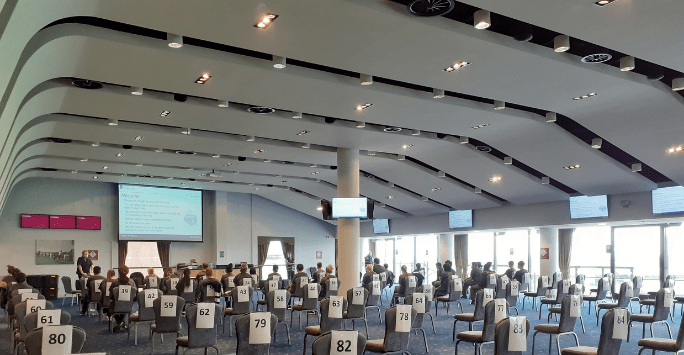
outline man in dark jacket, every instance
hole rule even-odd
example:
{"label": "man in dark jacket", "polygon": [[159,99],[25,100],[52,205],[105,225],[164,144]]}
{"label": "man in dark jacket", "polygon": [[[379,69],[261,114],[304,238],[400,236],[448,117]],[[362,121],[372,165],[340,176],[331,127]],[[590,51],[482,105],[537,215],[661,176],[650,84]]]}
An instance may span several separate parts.
{"label": "man in dark jacket", "polygon": [[468,287],[479,285],[482,280],[482,271],[479,266],[480,264],[477,262],[471,262],[471,270],[470,277],[463,282],[463,287],[462,298],[467,298],[466,296],[468,292]]}
{"label": "man in dark jacket", "polygon": [[523,261],[519,261],[518,264],[518,268],[519,270],[515,272],[514,278],[522,285],[525,273],[529,272],[524,268],[525,264],[525,262]]}
{"label": "man in dark jacket", "polygon": [[395,277],[394,273],[389,269],[388,264],[385,263],[384,266],[387,276],[387,283],[390,287],[393,285]]}
{"label": "man in dark jacket", "polygon": [[415,269],[412,273],[416,278],[416,288],[421,287],[422,287],[423,283],[423,282],[425,278],[421,271],[421,264],[416,262]]}
{"label": "man in dark jacket", "polygon": [[510,279],[508,280],[512,280],[516,271],[514,267],[515,264],[514,261],[509,261],[508,266],[509,264],[509,269],[507,269],[505,273],[501,276],[506,276]]}
{"label": "man in dark jacket", "polygon": [[294,294],[295,286],[295,284],[299,287],[300,278],[305,277],[309,282],[309,278],[308,275],[304,272],[304,268],[303,264],[297,264],[297,274],[294,275],[292,282],[288,287],[288,291],[292,294]]}
{"label": "man in dark jacket", "polygon": [[380,264],[380,260],[379,258],[375,258],[374,260],[373,271],[374,273],[379,274],[386,271],[386,268],[381,265]]}

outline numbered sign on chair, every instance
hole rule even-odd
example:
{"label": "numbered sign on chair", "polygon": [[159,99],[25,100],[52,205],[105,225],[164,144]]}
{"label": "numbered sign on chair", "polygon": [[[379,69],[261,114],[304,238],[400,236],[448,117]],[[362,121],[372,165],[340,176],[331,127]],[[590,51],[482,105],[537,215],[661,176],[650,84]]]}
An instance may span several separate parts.
{"label": "numbered sign on chair", "polygon": [[562,283],[562,290],[564,294],[565,294],[569,293],[570,281],[571,280],[563,280]]}
{"label": "numbered sign on chair", "polygon": [[580,296],[581,295],[583,290],[583,286],[580,284],[576,284],[575,287],[574,291],[574,295]]}
{"label": "numbered sign on chair", "polygon": [[494,300],[494,290],[492,289],[486,288],[484,289],[483,290],[483,305],[485,305],[489,302],[493,300]]}
{"label": "numbered sign on chair", "polygon": [[523,280],[524,284],[529,285],[530,283],[530,277],[531,277],[529,273],[525,273],[523,276]]}
{"label": "numbered sign on chair", "polygon": [[100,287],[102,283],[105,280],[95,280],[94,283],[95,289],[93,290],[97,293],[100,293]]}
{"label": "numbered sign on chair", "polygon": [[526,343],[527,345],[527,320],[525,316],[516,316],[514,317],[509,317],[509,328],[508,351],[511,352],[526,352],[527,348]]}
{"label": "numbered sign on chair", "polygon": [[191,279],[190,284],[185,287],[184,288],[183,293],[194,293],[194,284]]}
{"label": "numbered sign on chair", "polygon": [[396,323],[395,328],[396,332],[410,332],[412,322],[411,318],[411,314],[412,306],[410,305],[396,305]]}
{"label": "numbered sign on chair", "polygon": [[505,289],[507,285],[510,281],[508,277],[506,276],[502,276],[501,279],[501,284],[503,289]]}
{"label": "numbered sign on chair", "polygon": [[517,280],[513,280],[512,282],[511,280],[511,296],[517,297],[519,294],[520,288],[520,284]]}
{"label": "numbered sign on chair", "polygon": [[170,282],[171,288],[172,290],[176,290],[176,287],[180,280],[177,278],[170,278]]}
{"label": "numbered sign on chair", "polygon": [[268,287],[269,291],[276,290],[280,289],[279,288],[279,281],[275,280],[270,280],[272,281],[268,281]]}
{"label": "numbered sign on chair", "polygon": [[423,291],[426,296],[426,300],[431,302],[433,299],[433,288],[431,284],[427,283],[423,285]]}
{"label": "numbered sign on chair", "polygon": [[462,286],[461,279],[454,279],[453,282],[454,291],[462,291]]}
{"label": "numbered sign on chair", "polygon": [[308,277],[300,277],[299,280],[299,286],[300,288],[304,288],[309,282]]}
{"label": "numbered sign on chair", "polygon": [[492,274],[488,275],[489,280],[489,284],[491,285],[495,285],[496,283],[496,274]]}
{"label": "numbered sign on chair", "polygon": [[71,354],[72,348],[72,344],[73,326],[69,325],[59,325],[53,326],[44,327],[43,332],[41,353],[47,355],[56,355]]}
{"label": "numbered sign on chair", "polygon": [[113,282],[108,282],[106,283],[105,296],[108,297],[110,296],[110,290],[112,283]]}
{"label": "numbered sign on chair", "polygon": [[255,288],[258,287],[259,283],[258,280],[258,276],[256,275],[251,275],[252,283],[252,284]]}
{"label": "numbered sign on chair", "polygon": [[604,291],[606,291],[610,290],[610,284],[608,278],[602,278],[602,287]]}
{"label": "numbered sign on chair", "polygon": [[286,308],[286,290],[275,290],[274,293],[274,308],[277,309],[282,309]]}
{"label": "numbered sign on chair", "polygon": [[634,296],[632,284],[631,282],[626,282],[627,284],[625,294],[626,292],[626,297],[630,298]]}
{"label": "numbered sign on chair", "polygon": [[364,303],[364,288],[360,287],[355,287],[357,288],[353,288],[352,295],[352,302],[351,300],[352,305],[363,305]]}
{"label": "numbered sign on chair", "polygon": [[235,287],[234,280],[235,277],[233,276],[229,276],[228,279],[228,288],[233,288]]}
{"label": "numbered sign on chair", "polygon": [[373,274],[372,277],[372,281],[380,281],[379,275],[377,274]]}
{"label": "numbered sign on chair", "polygon": [[27,289],[17,289],[17,294],[22,294],[31,293],[34,291],[30,288],[25,288]]}
{"label": "numbered sign on chair", "polygon": [[549,277],[547,276],[541,276],[542,280],[542,287],[544,288],[548,288],[550,285]]}
{"label": "numbered sign on chair", "polygon": [[637,276],[635,281],[636,281],[635,285],[633,285],[637,288],[642,288],[643,286],[643,278],[639,276]]}
{"label": "numbered sign on chair", "polygon": [[41,328],[44,326],[56,325],[60,325],[61,317],[61,310],[58,309],[54,310],[48,310],[42,309],[38,311],[37,328]]}
{"label": "numbered sign on chair", "polygon": [[507,317],[507,303],[506,299],[496,299],[494,300],[495,310],[495,323],[497,323],[503,319]]}
{"label": "numbered sign on chair", "polygon": [[243,278],[242,281],[242,285],[240,286],[252,286],[252,279],[251,277],[249,278]]}
{"label": "numbered sign on chair", "polygon": [[144,307],[147,308],[152,308],[154,300],[157,299],[158,293],[159,292],[155,289],[146,289],[148,290],[144,290]]}
{"label": "numbered sign on chair", "polygon": [[313,298],[317,299],[318,297],[318,284],[312,283],[307,286],[308,298]]}
{"label": "numbered sign on chair", "polygon": [[579,295],[571,295],[570,306],[570,317],[577,318],[581,316],[581,299]]}
{"label": "numbered sign on chair", "polygon": [[616,308],[612,310],[614,313],[614,318],[613,339],[627,339],[628,329],[628,310],[625,308]]}
{"label": "numbered sign on chair", "polygon": [[353,355],[357,354],[357,347],[358,331],[343,331],[333,330],[331,333],[331,338],[330,355]]}
{"label": "numbered sign on chair", "polygon": [[415,288],[417,283],[416,277],[414,276],[409,276],[408,279],[408,287],[411,288]]}
{"label": "numbered sign on chair", "polygon": [[332,291],[337,291],[338,289],[338,279],[336,278],[329,278],[329,290]]}
{"label": "numbered sign on chair", "polygon": [[665,288],[664,291],[664,307],[671,308],[674,306],[674,290],[670,288]]}
{"label": "numbered sign on chair", "polygon": [[328,316],[329,318],[340,319],[342,318],[343,310],[343,297],[341,296],[331,296],[329,300]]}
{"label": "numbered sign on chair", "polygon": [[372,281],[372,295],[375,296],[379,296],[381,293],[381,286],[380,281]]}
{"label": "numbered sign on chair", "polygon": [[127,302],[131,301],[132,286],[130,285],[119,285],[118,288],[118,296],[117,300],[120,301]]}
{"label": "numbered sign on chair", "polygon": [[249,286],[243,286],[237,286],[237,291],[238,297],[237,302],[249,302]]}
{"label": "numbered sign on chair", "polygon": [[547,292],[546,298],[547,298],[551,300],[556,300],[557,296],[557,289],[548,289]]}
{"label": "numbered sign on chair", "polygon": [[386,282],[387,280],[387,276],[386,272],[382,272],[380,275],[380,281],[382,282]]}
{"label": "numbered sign on chair", "polygon": [[214,328],[215,314],[215,303],[197,303],[197,316],[196,327],[199,329],[210,329]]}
{"label": "numbered sign on chair", "polygon": [[425,304],[426,302],[424,293],[414,293],[413,296],[412,304],[413,308],[417,311],[417,313],[421,314],[425,313]]}
{"label": "numbered sign on chair", "polygon": [[177,296],[171,295],[163,295],[161,298],[161,308],[160,317],[175,317],[177,313]]}
{"label": "numbered sign on chair", "polygon": [[38,294],[36,293],[30,292],[32,293],[25,293],[21,294],[21,302],[24,302],[30,299],[38,299]]}
{"label": "numbered sign on chair", "polygon": [[279,282],[281,281],[281,277],[278,275],[273,275],[272,278],[273,281]]}
{"label": "numbered sign on chair", "polygon": [[452,280],[458,279],[461,277],[458,275],[454,274],[450,276],[451,281]]}
{"label": "numbered sign on chair", "polygon": [[249,332],[249,345],[266,344],[270,344],[271,336],[270,326],[271,316],[271,312],[254,312],[249,315],[250,319]]}
{"label": "numbered sign on chair", "polygon": [[46,300],[44,299],[28,299],[30,300],[26,300],[27,305],[26,308],[26,313],[33,313],[46,308]]}
{"label": "numbered sign on chair", "polygon": [[158,279],[155,275],[155,277],[151,277],[148,279],[150,284],[150,288],[157,288],[158,286]]}
{"label": "numbered sign on chair", "polygon": [[211,285],[207,285],[206,288],[206,297],[209,298],[216,297],[216,293],[214,289]]}

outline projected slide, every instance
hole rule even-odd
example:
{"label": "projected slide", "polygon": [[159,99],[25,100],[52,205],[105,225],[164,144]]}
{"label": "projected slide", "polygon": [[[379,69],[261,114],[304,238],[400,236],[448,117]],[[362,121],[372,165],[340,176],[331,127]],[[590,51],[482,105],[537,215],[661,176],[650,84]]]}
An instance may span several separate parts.
{"label": "projected slide", "polygon": [[131,241],[149,240],[168,241],[202,242],[202,191],[127,185],[121,184],[119,188],[119,239]]}
{"label": "projected slide", "polygon": [[449,211],[449,229],[466,228],[472,228],[472,210],[458,210],[456,211]]}
{"label": "projected slide", "polygon": [[675,187],[661,188],[652,191],[652,195],[653,213],[656,214],[671,213],[684,212],[684,187],[680,186]]}
{"label": "projected slide", "polygon": [[570,211],[572,219],[597,218],[601,218],[608,217],[607,199],[606,195],[602,195],[596,196],[587,197],[589,196],[570,197]]}

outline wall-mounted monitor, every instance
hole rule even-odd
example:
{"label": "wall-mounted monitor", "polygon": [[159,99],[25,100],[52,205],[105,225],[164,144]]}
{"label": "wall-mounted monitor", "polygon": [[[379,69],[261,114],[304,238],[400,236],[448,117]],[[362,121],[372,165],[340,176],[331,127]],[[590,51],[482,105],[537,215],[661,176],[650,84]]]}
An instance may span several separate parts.
{"label": "wall-mounted monitor", "polygon": [[449,229],[467,228],[471,228],[473,226],[472,221],[472,210],[459,210],[455,211],[449,211]]}
{"label": "wall-mounted monitor", "polygon": [[684,212],[684,187],[680,186],[674,186],[676,187],[659,188],[652,191],[652,203],[653,213],[656,214],[673,213]]}
{"label": "wall-mounted monitor", "polygon": [[50,229],[76,229],[76,217],[72,215],[50,215],[49,218]]}
{"label": "wall-mounted monitor", "polygon": [[377,234],[388,234],[389,232],[389,220],[387,219],[373,219],[373,225],[374,233]]}
{"label": "wall-mounted monitor", "polygon": [[21,228],[36,228],[45,229],[49,228],[49,215],[33,214],[21,214]]}
{"label": "wall-mounted monitor", "polygon": [[332,218],[368,218],[368,198],[332,198]]}
{"label": "wall-mounted monitor", "polygon": [[608,217],[607,195],[600,195],[598,196],[586,196],[570,197],[570,214],[572,219],[602,218]]}
{"label": "wall-mounted monitor", "polygon": [[76,216],[76,229],[93,230],[101,230],[101,217],[97,216]]}

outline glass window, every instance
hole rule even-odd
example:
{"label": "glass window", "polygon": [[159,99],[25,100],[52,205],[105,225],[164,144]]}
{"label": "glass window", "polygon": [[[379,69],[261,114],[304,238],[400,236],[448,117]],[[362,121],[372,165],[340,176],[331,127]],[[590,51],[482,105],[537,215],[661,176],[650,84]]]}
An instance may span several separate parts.
{"label": "glass window", "polygon": [[504,274],[509,267],[508,264],[509,260],[514,262],[514,268],[517,269],[517,264],[519,261],[523,261],[528,265],[529,250],[528,239],[529,233],[527,229],[523,230],[517,230],[507,231],[504,233],[500,232],[496,237],[496,255],[497,265],[495,269],[498,274]]}
{"label": "glass window", "polygon": [[436,267],[435,265],[438,260],[438,235],[420,235],[416,237],[416,263],[420,263],[422,268],[424,269],[424,275],[429,282],[436,281]]}
{"label": "glass window", "polygon": [[668,273],[676,276],[675,291],[676,295],[681,295],[684,291],[684,259],[681,254],[682,250],[684,250],[684,227],[680,226],[674,227],[667,227],[666,230],[668,258],[669,262]]}
{"label": "glass window", "polygon": [[536,288],[536,281],[541,273],[540,268],[540,250],[541,246],[540,241],[540,233],[538,229],[530,231],[530,244],[529,249],[531,254],[529,258],[526,268],[531,275],[533,282],[533,288]]}
{"label": "glass window", "polygon": [[[644,280],[643,288],[641,290],[642,293],[660,290],[660,226],[640,226],[638,227],[631,227],[615,228],[614,232],[615,238],[615,251],[616,288],[624,280],[631,279],[632,275],[642,276]],[[620,281],[616,280],[624,279]]]}
{"label": "glass window", "polygon": [[468,275],[470,272],[470,265],[474,262],[479,262],[484,266],[488,262],[494,262],[494,233],[481,233],[472,233],[468,234]]}
{"label": "glass window", "polygon": [[159,275],[163,275],[162,266],[160,260],[156,242],[128,242],[128,247],[126,259],[126,264],[129,268],[130,273],[137,272],[141,272],[145,275],[147,275],[147,269],[151,267],[155,268],[155,274]]}
{"label": "glass window", "polygon": [[576,228],[573,234],[570,267],[570,279],[574,280],[577,274],[584,274],[586,278],[585,284],[588,289],[597,287],[597,280],[601,278],[605,273],[610,273],[610,253],[606,251],[606,246],[611,245],[611,234],[609,226],[592,226],[590,227],[580,227]]}
{"label": "glass window", "polygon": [[396,274],[396,272],[394,269],[393,255],[394,253],[394,239],[380,239],[376,241],[376,253],[378,258],[380,258],[381,264],[388,264],[388,269],[392,271]]}
{"label": "glass window", "polygon": [[269,245],[267,255],[262,272],[262,279],[266,279],[271,272],[273,265],[278,265],[279,269],[278,272],[281,276],[286,277],[286,261],[283,253],[282,246],[282,242],[272,240]]}
{"label": "glass window", "polygon": [[413,271],[414,261],[414,237],[403,237],[395,239],[395,275],[398,277],[401,272],[401,266],[406,265],[407,269],[409,273]]}

